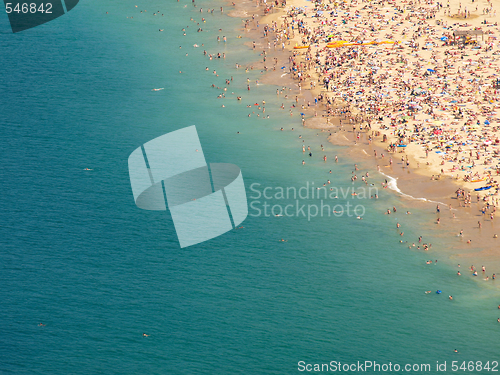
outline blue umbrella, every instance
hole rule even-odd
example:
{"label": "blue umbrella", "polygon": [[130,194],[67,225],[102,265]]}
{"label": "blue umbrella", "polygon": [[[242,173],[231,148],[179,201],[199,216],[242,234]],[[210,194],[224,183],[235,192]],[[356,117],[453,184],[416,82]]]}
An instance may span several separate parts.
{"label": "blue umbrella", "polygon": [[448,38],[444,36],[439,39],[442,41],[447,41],[448,39]]}
{"label": "blue umbrella", "polygon": [[490,123],[487,119],[486,121],[485,119],[484,124],[489,125]]}
{"label": "blue umbrella", "polygon": [[433,69],[429,69],[431,68],[427,69],[427,71],[431,72],[435,72],[435,70]]}

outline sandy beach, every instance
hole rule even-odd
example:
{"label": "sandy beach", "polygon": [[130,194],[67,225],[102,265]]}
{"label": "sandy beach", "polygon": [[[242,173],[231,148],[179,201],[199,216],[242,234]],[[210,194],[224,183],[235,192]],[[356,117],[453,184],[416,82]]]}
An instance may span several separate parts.
{"label": "sandy beach", "polygon": [[346,147],[345,152],[350,158],[375,168],[387,178],[390,186],[417,207],[422,207],[434,215],[429,227],[450,237],[451,247],[442,251],[451,259],[477,265],[487,262],[489,269],[500,269],[500,253],[497,236],[500,231],[497,220],[500,145],[498,120],[499,60],[500,56],[496,4],[488,1],[462,2],[455,0],[446,3],[433,1],[360,1],[346,2],[293,0],[274,2],[257,0],[235,3],[230,15],[243,18],[245,35],[254,41],[248,46],[262,52],[263,60],[254,67],[267,71],[260,81],[284,87],[276,93],[284,101],[283,110],[289,110],[291,116],[302,113],[303,125],[326,133],[330,142]]}

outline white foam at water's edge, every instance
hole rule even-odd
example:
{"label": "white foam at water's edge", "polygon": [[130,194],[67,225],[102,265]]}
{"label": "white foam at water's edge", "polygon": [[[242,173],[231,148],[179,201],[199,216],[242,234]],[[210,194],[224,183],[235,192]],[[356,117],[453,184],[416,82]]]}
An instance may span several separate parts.
{"label": "white foam at water's edge", "polygon": [[411,199],[416,200],[439,204],[446,205],[445,203],[437,201],[430,200],[425,198],[418,198],[408,194],[403,193],[397,185],[397,179],[386,174],[380,171],[379,172],[379,173],[387,178],[388,182],[387,181],[387,186],[388,188],[397,192],[403,196]]}

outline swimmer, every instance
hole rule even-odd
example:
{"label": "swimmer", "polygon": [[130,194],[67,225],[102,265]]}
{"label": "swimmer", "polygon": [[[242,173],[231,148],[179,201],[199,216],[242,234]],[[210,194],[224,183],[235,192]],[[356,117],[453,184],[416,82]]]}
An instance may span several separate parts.
{"label": "swimmer", "polygon": [[280,238],[279,242],[287,242],[287,240],[281,239]]}
{"label": "swimmer", "polygon": [[45,326],[45,324],[41,323],[39,323],[38,326],[41,327]]}
{"label": "swimmer", "polygon": [[453,300],[453,298],[450,294],[449,299],[449,300]]}
{"label": "swimmer", "polygon": [[149,335],[145,333],[143,333],[143,337],[148,337]]}

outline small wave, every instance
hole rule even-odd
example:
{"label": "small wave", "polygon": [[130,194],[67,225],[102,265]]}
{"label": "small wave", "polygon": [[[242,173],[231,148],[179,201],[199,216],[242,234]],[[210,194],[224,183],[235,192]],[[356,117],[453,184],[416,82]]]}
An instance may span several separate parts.
{"label": "small wave", "polygon": [[397,179],[384,173],[380,171],[379,172],[379,173],[386,177],[388,182],[387,183],[387,187],[392,190],[395,191],[405,197],[415,200],[433,203],[441,204],[446,206],[446,204],[442,202],[430,200],[425,198],[419,198],[402,192],[400,188],[397,185]]}

